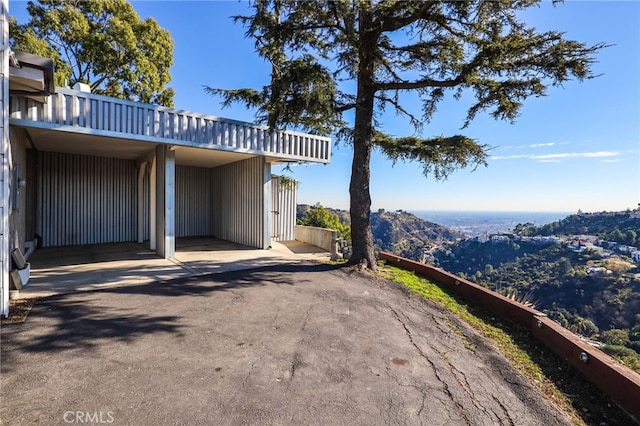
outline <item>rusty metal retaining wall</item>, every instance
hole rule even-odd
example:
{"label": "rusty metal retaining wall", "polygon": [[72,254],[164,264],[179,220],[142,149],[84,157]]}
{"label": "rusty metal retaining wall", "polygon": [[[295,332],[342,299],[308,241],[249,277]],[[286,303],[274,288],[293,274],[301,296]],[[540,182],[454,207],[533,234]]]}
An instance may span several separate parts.
{"label": "rusty metal retaining wall", "polygon": [[490,290],[440,269],[413,261],[388,253],[381,252],[378,257],[395,266],[415,272],[449,288],[456,293],[498,314],[513,320],[522,325],[529,328],[534,336],[585,376],[607,394],[640,423],[640,375],[618,363],[608,355],[587,343],[540,312],[525,306]]}

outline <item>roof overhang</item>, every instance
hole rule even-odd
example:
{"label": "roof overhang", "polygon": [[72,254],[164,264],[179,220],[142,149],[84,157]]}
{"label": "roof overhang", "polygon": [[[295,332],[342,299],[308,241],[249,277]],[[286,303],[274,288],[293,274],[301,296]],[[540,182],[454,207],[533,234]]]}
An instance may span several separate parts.
{"label": "roof overhang", "polygon": [[[84,134],[37,128],[24,128],[28,135],[27,148],[42,151],[55,152],[89,156],[116,158],[130,160],[141,160],[149,156],[155,149],[158,144],[132,139],[108,137],[97,135]],[[173,146],[177,165],[211,168],[253,157],[257,154],[179,146]]]}
{"label": "roof overhang", "polygon": [[54,74],[54,63],[52,59],[23,52],[14,51],[10,53],[9,82],[9,89],[10,95],[14,95],[25,96],[40,102],[45,102],[48,95],[55,93]]}

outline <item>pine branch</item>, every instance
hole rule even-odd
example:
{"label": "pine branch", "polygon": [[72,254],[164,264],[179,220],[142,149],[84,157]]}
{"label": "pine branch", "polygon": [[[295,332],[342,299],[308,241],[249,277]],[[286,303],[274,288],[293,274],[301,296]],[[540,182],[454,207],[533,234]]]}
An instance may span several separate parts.
{"label": "pine branch", "polygon": [[334,107],[334,111],[338,113],[342,113],[346,111],[350,110],[356,107],[356,104],[354,103],[348,103],[350,104],[345,104]]}
{"label": "pine branch", "polygon": [[379,22],[374,22],[373,28],[379,27],[381,32],[393,32],[405,27],[415,22],[426,15],[428,11],[435,2],[431,1],[424,1],[420,8],[407,16],[403,17],[394,16],[390,14],[388,14],[382,17]]}
{"label": "pine branch", "polygon": [[423,172],[425,176],[433,174],[436,180],[446,180],[451,173],[458,169],[471,166],[473,172],[481,165],[487,166],[487,157],[491,147],[480,144],[475,140],[462,135],[456,135],[449,137],[442,136],[426,139],[415,137],[395,137],[376,131],[374,135],[373,143],[380,148],[382,152],[394,162],[399,161],[418,161],[423,167]]}
{"label": "pine branch", "polygon": [[429,78],[413,81],[399,81],[381,82],[374,85],[375,89],[384,91],[389,90],[408,90],[421,89],[429,87],[454,87],[460,84],[464,81],[461,75],[453,79],[445,80],[437,80]]}
{"label": "pine branch", "polygon": [[387,96],[383,93],[384,94],[379,94],[375,95],[375,98],[385,103],[389,103],[395,108],[396,112],[409,118],[409,122],[410,121],[414,128],[419,129],[422,125],[420,119],[405,109],[399,102],[396,95],[395,99]]}

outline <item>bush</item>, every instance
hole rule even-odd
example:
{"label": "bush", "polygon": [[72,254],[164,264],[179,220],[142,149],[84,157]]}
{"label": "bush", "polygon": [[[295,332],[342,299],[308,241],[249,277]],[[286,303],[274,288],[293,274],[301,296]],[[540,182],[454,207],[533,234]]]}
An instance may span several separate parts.
{"label": "bush", "polygon": [[336,230],[339,237],[345,239],[350,242],[351,240],[351,229],[349,225],[341,223],[337,215],[330,212],[328,210],[318,203],[312,208],[306,216],[296,222],[298,225],[311,226]]}
{"label": "bush", "polygon": [[608,345],[619,346],[628,346],[630,342],[629,336],[629,332],[627,330],[617,329],[612,329],[603,332],[600,337],[601,341]]}
{"label": "bush", "polygon": [[600,348],[602,351],[610,355],[620,362],[624,365],[640,374],[640,354],[632,349],[623,346],[613,345],[606,345]]}

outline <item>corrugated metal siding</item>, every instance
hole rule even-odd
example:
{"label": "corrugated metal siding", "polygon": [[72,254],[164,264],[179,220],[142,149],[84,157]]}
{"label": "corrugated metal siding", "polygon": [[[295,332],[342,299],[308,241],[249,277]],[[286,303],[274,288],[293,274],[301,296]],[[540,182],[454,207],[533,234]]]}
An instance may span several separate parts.
{"label": "corrugated metal siding", "polygon": [[39,188],[38,206],[39,210],[38,233],[43,237],[43,246],[57,246],[132,241],[137,240],[136,227],[136,190],[137,180],[135,162],[126,160],[46,152],[40,152],[39,157]]}
{"label": "corrugated metal siding", "polygon": [[176,237],[208,236],[212,236],[211,223],[211,178],[210,169],[197,167],[181,166],[176,166]]}
{"label": "corrugated metal siding", "polygon": [[212,169],[211,173],[212,183],[212,229],[214,237],[249,246],[262,248],[264,244],[264,216],[263,175],[264,157],[255,157],[249,159],[229,164]]}
{"label": "corrugated metal siding", "polygon": [[272,233],[271,238],[275,241],[288,241],[295,240],[295,231],[297,198],[297,181],[289,181],[292,183],[283,183],[277,178],[273,178],[271,182],[271,194],[272,200],[271,223]]}

